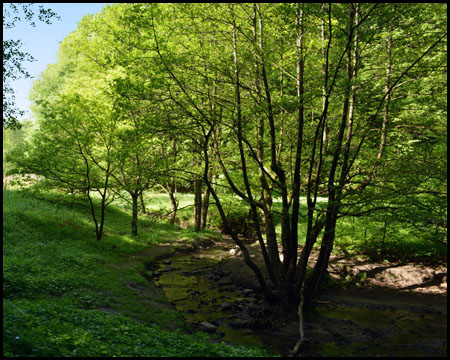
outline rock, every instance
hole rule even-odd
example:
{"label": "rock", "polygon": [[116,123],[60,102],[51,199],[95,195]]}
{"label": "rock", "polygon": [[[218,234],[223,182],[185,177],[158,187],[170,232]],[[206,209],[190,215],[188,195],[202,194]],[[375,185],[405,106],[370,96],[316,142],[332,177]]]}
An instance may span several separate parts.
{"label": "rock", "polygon": [[236,291],[235,285],[233,284],[229,284],[231,285],[224,285],[219,287],[218,290],[220,292],[231,292]]}
{"label": "rock", "polygon": [[213,273],[214,274],[209,274],[207,277],[207,279],[214,281],[217,281],[219,279],[218,275],[217,275]]}
{"label": "rock", "polygon": [[168,265],[171,264],[171,260],[164,260],[163,263],[164,264]]}
{"label": "rock", "polygon": [[253,298],[236,298],[235,303],[237,305],[242,309],[246,308],[250,306],[254,306],[256,304],[256,300]]}
{"label": "rock", "polygon": [[239,304],[240,305],[254,305],[254,299],[250,298],[249,298],[240,297],[235,299],[235,303]]}
{"label": "rock", "polygon": [[246,323],[242,321],[239,320],[235,320],[231,322],[230,325],[235,328],[245,327],[246,325]]}
{"label": "rock", "polygon": [[173,247],[174,250],[179,252],[184,253],[191,252],[196,250],[195,246],[190,244],[180,244],[178,245]]}
{"label": "rock", "polygon": [[232,285],[233,283],[233,281],[229,278],[221,278],[219,281],[219,285]]}
{"label": "rock", "polygon": [[215,242],[212,240],[208,238],[204,238],[206,239],[199,239],[196,241],[196,245],[200,247],[200,248],[204,248],[208,249],[212,246],[215,245]]}
{"label": "rock", "polygon": [[248,312],[251,316],[255,317],[259,317],[263,316],[263,312],[261,308],[259,307],[250,307]]}
{"label": "rock", "polygon": [[221,305],[221,307],[222,311],[226,311],[231,309],[232,308],[232,304],[227,302],[223,302]]}
{"label": "rock", "polygon": [[175,270],[175,268],[171,266],[169,266],[164,269],[159,270],[162,272],[167,272]]}
{"label": "rock", "polygon": [[251,289],[244,289],[243,291],[243,295],[247,297],[248,296],[252,296],[254,293],[255,292]]}
{"label": "rock", "polygon": [[216,332],[217,328],[215,325],[205,321],[200,323],[199,324],[199,328],[204,331],[211,333]]}
{"label": "rock", "polygon": [[216,273],[219,277],[224,277],[230,274],[232,272],[228,270],[219,269]]}
{"label": "rock", "polygon": [[264,329],[271,328],[272,326],[270,322],[270,321],[263,319],[253,319],[248,321],[248,327],[250,327],[254,329]]}

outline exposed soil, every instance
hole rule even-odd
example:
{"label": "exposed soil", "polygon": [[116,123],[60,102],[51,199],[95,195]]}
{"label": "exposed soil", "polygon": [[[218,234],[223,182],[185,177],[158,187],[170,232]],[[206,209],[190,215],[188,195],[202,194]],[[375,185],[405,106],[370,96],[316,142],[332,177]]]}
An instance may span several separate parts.
{"label": "exposed soil", "polygon": [[[332,256],[329,268],[330,279],[321,296],[318,305],[305,316],[305,332],[308,340],[301,349],[301,356],[447,356],[447,267],[408,263],[369,262],[359,259],[353,260]],[[298,320],[284,317],[277,308],[265,303],[253,273],[243,261],[243,257],[230,238],[203,239],[194,246],[181,246],[175,254],[172,246],[154,246],[138,254],[130,262],[141,260],[151,255],[161,259],[144,276],[161,288],[169,300],[197,329],[210,332],[215,340],[252,345],[263,344],[269,351],[285,356],[289,355],[298,338]],[[247,246],[254,261],[262,267],[262,257],[259,250],[259,244],[247,242]],[[313,253],[310,263],[314,264],[315,258]]]}

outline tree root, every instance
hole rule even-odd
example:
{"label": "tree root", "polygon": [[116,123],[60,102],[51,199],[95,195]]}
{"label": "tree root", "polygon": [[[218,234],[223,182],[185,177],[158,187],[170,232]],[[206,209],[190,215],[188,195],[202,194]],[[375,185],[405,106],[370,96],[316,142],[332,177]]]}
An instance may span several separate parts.
{"label": "tree root", "polygon": [[299,328],[300,338],[295,345],[292,351],[292,356],[296,356],[299,352],[302,345],[308,340],[305,336],[304,332],[303,317],[303,307],[305,299],[304,294],[304,287],[302,287],[300,292],[301,296],[301,300],[299,305],[298,308],[299,324]]}

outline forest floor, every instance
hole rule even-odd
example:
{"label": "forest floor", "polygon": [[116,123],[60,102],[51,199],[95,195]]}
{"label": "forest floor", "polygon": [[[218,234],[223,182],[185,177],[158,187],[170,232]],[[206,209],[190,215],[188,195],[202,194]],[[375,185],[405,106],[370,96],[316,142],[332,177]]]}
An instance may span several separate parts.
{"label": "forest floor", "polygon": [[[420,264],[382,261],[376,262],[357,257],[352,259],[339,256],[331,256],[329,270],[330,278],[322,293],[318,303],[311,311],[305,314],[305,332],[308,339],[301,351],[301,356],[447,356],[447,268],[443,265]],[[298,339],[298,320],[285,317],[272,305],[266,303],[261,295],[256,278],[244,261],[241,253],[228,236],[205,239],[195,245],[180,246],[177,241],[164,245],[154,245],[138,254],[130,262],[150,256],[160,259],[146,277],[150,282],[163,289],[170,303],[185,314],[187,320],[200,329],[199,323],[205,321],[217,326],[216,340],[234,343],[234,339],[247,344],[257,344],[256,338],[270,351],[284,356],[288,355]],[[247,246],[254,261],[262,268],[263,262],[258,243],[247,242]],[[314,264],[317,253],[313,253],[309,263]],[[178,244],[178,251],[174,253],[174,244]],[[232,327],[237,331],[232,337]]]}

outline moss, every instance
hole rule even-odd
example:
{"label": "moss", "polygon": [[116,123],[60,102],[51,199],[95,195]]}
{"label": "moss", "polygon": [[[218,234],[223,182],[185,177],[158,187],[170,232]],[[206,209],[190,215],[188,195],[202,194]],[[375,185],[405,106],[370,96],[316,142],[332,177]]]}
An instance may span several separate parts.
{"label": "moss", "polygon": [[390,310],[349,308],[340,306],[330,305],[327,306],[317,306],[315,310],[317,315],[330,320],[330,324],[337,320],[340,327],[344,328],[350,324],[354,332],[353,338],[360,338],[358,331],[370,332],[368,336],[373,338],[362,342],[353,341],[351,336],[340,338],[338,342],[330,341],[323,344],[315,344],[324,356],[356,356],[363,351],[365,356],[442,356],[446,350],[445,342],[432,347],[436,350],[430,350],[430,343],[438,342],[447,335],[441,332],[446,329],[446,319],[436,314],[429,314],[423,317],[416,313],[404,310]]}

